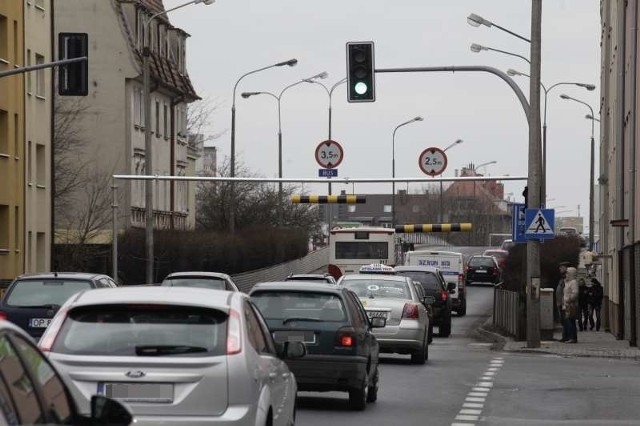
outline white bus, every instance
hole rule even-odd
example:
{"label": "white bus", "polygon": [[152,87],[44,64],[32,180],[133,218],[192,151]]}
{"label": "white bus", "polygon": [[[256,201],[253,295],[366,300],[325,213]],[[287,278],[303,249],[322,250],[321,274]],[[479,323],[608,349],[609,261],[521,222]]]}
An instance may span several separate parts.
{"label": "white bus", "polygon": [[373,227],[358,227],[356,228],[339,228],[330,230],[330,256],[328,272],[336,278],[349,273],[357,273],[362,265],[377,263],[396,266],[395,232],[393,228]]}

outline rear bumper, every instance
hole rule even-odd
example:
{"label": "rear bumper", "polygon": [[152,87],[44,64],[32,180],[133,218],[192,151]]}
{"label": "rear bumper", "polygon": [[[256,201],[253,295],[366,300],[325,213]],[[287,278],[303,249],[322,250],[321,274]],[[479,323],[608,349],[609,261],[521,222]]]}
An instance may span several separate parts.
{"label": "rear bumper", "polygon": [[380,352],[387,353],[397,353],[406,354],[422,348],[425,342],[426,334],[423,328],[422,329],[416,321],[411,328],[399,326],[386,327],[381,329],[375,329],[374,332],[380,347]]}
{"label": "rear bumper", "polygon": [[351,389],[360,387],[365,377],[367,370],[368,358],[361,356],[310,355],[307,355],[301,359],[291,360],[287,360],[287,364],[294,375],[296,379],[299,391],[347,391]]}
{"label": "rear bumper", "polygon": [[237,406],[229,406],[225,412],[219,416],[156,416],[134,415],[134,420],[133,424],[137,426],[158,425],[166,426],[173,425],[205,426],[207,425],[234,426],[240,425],[243,426],[255,426],[256,422],[256,407],[245,405],[239,405]]}

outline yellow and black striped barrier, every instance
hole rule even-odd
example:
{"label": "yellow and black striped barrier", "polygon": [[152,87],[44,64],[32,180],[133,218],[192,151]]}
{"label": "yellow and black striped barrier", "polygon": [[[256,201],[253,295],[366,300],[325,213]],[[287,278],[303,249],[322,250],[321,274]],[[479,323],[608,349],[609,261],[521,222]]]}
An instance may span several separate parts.
{"label": "yellow and black striped barrier", "polygon": [[361,195],[330,195],[326,196],[322,195],[310,195],[306,196],[300,195],[292,195],[291,199],[293,203],[306,203],[325,204],[329,203],[346,204],[362,204],[366,203],[366,197]]}
{"label": "yellow and black striped barrier", "polygon": [[445,223],[443,224],[415,224],[395,225],[395,233],[417,233],[440,232],[470,232],[472,229],[472,223]]}

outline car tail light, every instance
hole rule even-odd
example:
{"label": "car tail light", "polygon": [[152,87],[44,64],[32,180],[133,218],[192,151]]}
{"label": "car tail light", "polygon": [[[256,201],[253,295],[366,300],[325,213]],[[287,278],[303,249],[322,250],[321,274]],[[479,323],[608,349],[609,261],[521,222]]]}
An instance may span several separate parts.
{"label": "car tail light", "polygon": [[459,274],[458,277],[458,291],[461,292],[464,290],[465,277],[464,274]]}
{"label": "car tail light", "polygon": [[232,355],[240,353],[242,349],[240,315],[236,310],[230,310],[228,319],[227,330],[227,355]]}
{"label": "car tail light", "polygon": [[63,324],[67,317],[68,309],[64,308],[59,310],[50,323],[45,332],[41,338],[38,345],[42,352],[50,352],[60,331]]}
{"label": "car tail light", "polygon": [[341,347],[351,347],[355,345],[356,341],[355,334],[355,330],[351,327],[343,327],[338,330],[336,337],[336,346]]}
{"label": "car tail light", "polygon": [[405,303],[402,314],[402,319],[419,319],[419,314],[418,305],[414,303]]}
{"label": "car tail light", "polygon": [[0,320],[6,320],[7,318],[7,314],[4,312],[0,312]]}
{"label": "car tail light", "polygon": [[447,299],[448,295],[447,291],[443,290],[441,292],[441,299],[444,303]]}

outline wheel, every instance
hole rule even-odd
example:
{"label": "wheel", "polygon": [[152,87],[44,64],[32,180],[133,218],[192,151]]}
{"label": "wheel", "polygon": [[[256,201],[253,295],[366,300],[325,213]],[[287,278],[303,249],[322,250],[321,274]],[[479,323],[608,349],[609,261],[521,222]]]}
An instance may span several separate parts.
{"label": "wheel", "polygon": [[360,388],[349,390],[349,404],[350,408],[357,411],[361,411],[365,409],[368,398],[368,374],[365,373],[365,377],[362,384]]}
{"label": "wheel", "polygon": [[430,323],[428,334],[428,339],[427,343],[430,344],[432,343],[433,339],[433,325]]}
{"label": "wheel", "polygon": [[439,337],[449,337],[451,333],[451,318],[449,314],[447,321],[439,326],[439,334],[438,332]]}
{"label": "wheel", "polygon": [[461,302],[461,306],[460,307],[457,311],[457,315],[459,316],[462,316],[466,315],[466,301],[464,298]]}
{"label": "wheel", "polygon": [[379,373],[378,366],[376,366],[373,375],[373,377],[370,384],[369,383],[367,398],[367,402],[371,403],[376,402],[377,399],[379,386],[378,387],[379,379]]}
{"label": "wheel", "polygon": [[420,365],[425,364],[426,359],[428,358],[428,344],[426,340],[426,338],[422,348],[411,354],[411,363]]}

